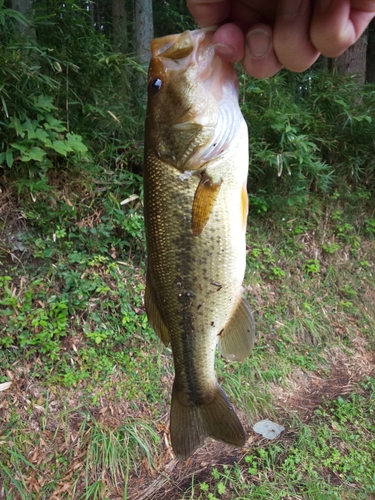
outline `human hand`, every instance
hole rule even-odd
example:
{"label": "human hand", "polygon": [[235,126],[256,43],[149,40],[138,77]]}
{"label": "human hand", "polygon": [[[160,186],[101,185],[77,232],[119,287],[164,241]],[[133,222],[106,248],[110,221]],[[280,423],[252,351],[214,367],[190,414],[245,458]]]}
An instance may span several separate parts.
{"label": "human hand", "polygon": [[357,41],[375,14],[375,0],[188,0],[188,8],[200,27],[204,27],[217,24],[221,25],[213,36],[213,43],[217,44],[217,52],[225,59],[231,62],[241,61],[246,72],[254,77],[263,78],[272,76],[283,67],[296,72],[304,71],[314,63],[320,53],[328,57],[337,57],[351,45]]}

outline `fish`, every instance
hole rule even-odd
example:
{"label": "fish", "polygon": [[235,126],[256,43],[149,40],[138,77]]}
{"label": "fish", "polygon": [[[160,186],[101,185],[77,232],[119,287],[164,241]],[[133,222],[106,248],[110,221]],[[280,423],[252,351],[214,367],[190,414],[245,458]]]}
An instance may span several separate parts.
{"label": "fish", "polygon": [[241,361],[251,354],[255,337],[255,322],[249,303],[244,297],[242,285],[246,263],[246,232],[248,209],[247,181],[248,165],[248,129],[238,104],[238,79],[234,66],[217,56],[212,39],[215,29],[211,27],[155,39],[151,42],[151,57],[148,74],[148,98],[145,127],[144,177],[144,210],[147,252],[147,269],[145,295],[145,307],[149,322],[165,345],[171,345],[175,375],[172,391],[170,418],[170,436],[174,455],[180,460],[185,460],[210,437],[236,447],[243,447],[246,441],[245,431],[231,403],[218,382],[215,373],[216,347],[223,357],[231,361]]}

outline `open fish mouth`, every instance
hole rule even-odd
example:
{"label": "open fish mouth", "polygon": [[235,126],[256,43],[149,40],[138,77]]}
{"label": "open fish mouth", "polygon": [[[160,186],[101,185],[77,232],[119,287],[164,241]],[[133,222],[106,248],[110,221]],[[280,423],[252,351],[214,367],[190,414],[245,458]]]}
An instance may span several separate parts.
{"label": "open fish mouth", "polygon": [[174,116],[172,120],[170,115],[159,118],[159,123],[168,122],[172,133],[178,135],[192,126],[204,128],[204,140],[194,146],[189,157],[185,156],[183,161],[170,161],[183,170],[196,170],[209,161],[223,154],[233,139],[238,130],[238,124],[242,121],[242,116],[238,106],[238,80],[237,75],[231,63],[223,60],[216,54],[215,47],[212,41],[216,26],[194,31],[187,31],[181,34],[167,36],[153,41],[151,45],[152,56],[149,73],[149,87],[167,84],[173,81],[179,81],[179,86],[183,89],[185,102],[182,113]]}
{"label": "open fish mouth", "polygon": [[[175,34],[156,39],[151,42],[151,47],[152,57],[164,57],[171,60],[170,64],[173,66],[172,61],[177,62],[189,56],[192,56],[192,62],[195,63],[199,62],[198,58],[209,46],[209,52],[215,52],[211,50],[212,45],[211,43],[213,35],[217,27],[213,26],[208,28],[191,31],[186,31],[180,34]],[[184,61],[180,62],[186,67]]]}
{"label": "open fish mouth", "polygon": [[151,46],[152,57],[159,60],[164,67],[165,72],[172,71],[184,71],[190,66],[196,66],[198,69],[197,76],[200,80],[218,101],[222,99],[223,82],[225,87],[232,85],[236,99],[238,91],[238,80],[231,64],[223,60],[216,54],[215,47],[212,43],[212,38],[218,26],[212,26],[207,28],[191,31],[185,31],[185,33],[166,36],[152,41]]}

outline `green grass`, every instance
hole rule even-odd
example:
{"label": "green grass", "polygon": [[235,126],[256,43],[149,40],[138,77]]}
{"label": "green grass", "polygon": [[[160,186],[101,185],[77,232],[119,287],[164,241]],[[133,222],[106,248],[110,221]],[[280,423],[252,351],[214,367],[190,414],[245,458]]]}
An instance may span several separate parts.
{"label": "green grass", "polygon": [[[0,287],[0,382],[12,381],[10,389],[0,393],[0,498],[45,499],[53,497],[83,499],[138,498],[138,477],[157,482],[152,498],[162,498],[165,490],[179,498],[210,499],[280,499],[371,498],[375,493],[374,444],[374,379],[373,368],[375,319],[373,314],[375,245],[371,205],[357,203],[352,206],[340,197],[312,198],[302,205],[280,204],[279,212],[250,212],[245,287],[257,321],[257,341],[252,356],[241,365],[217,359],[217,376],[239,412],[251,425],[266,417],[287,427],[277,442],[264,441],[250,432],[248,445],[224,465],[209,466],[210,460],[195,458],[187,473],[179,465],[173,473],[167,430],[173,369],[170,349],[164,347],[148,324],[143,306],[145,279],[145,250],[140,179],[119,171],[115,173],[96,167],[94,181],[86,171],[83,184],[70,177],[68,204],[65,184],[47,195],[40,194],[36,202],[22,202],[28,228],[25,253],[12,260],[10,246],[2,243]],[[134,194],[140,197],[121,206],[121,201]]]}
{"label": "green grass", "polygon": [[246,498],[259,499],[309,499],[320,500],[332,498],[363,499],[373,498],[375,494],[375,464],[373,459],[375,448],[374,426],[375,406],[375,379],[368,378],[347,398],[340,397],[334,401],[326,402],[317,409],[311,421],[307,425],[296,418],[288,424],[286,439],[270,444],[260,443],[245,454],[240,462],[230,466],[213,467],[204,481],[192,481],[192,485],[183,498],[193,498],[199,500],[227,498],[238,500]]}

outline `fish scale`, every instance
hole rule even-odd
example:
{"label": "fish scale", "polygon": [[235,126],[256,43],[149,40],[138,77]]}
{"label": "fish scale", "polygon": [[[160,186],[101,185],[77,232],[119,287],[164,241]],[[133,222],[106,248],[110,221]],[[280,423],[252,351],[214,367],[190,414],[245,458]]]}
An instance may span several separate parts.
{"label": "fish scale", "polygon": [[[152,45],[153,56],[149,71],[149,96],[146,124],[144,186],[146,234],[148,260],[145,304],[149,321],[165,344],[171,343],[175,370],[170,421],[172,446],[178,459],[186,459],[209,436],[236,446],[243,446],[246,435],[233,408],[217,381],[214,368],[216,345],[227,359],[242,359],[250,353],[254,342],[255,325],[249,305],[242,296],[242,282],[245,270],[247,200],[246,183],[248,164],[248,149],[247,128],[238,107],[236,77],[232,67],[218,58],[212,49],[212,29],[204,29],[155,40]],[[229,139],[225,142],[223,132],[223,117],[216,94],[223,99]],[[211,73],[206,69],[203,77],[200,68],[207,58],[211,60],[213,69]],[[223,90],[212,89],[213,77],[222,81]],[[219,137],[225,151],[214,151]],[[228,113],[228,98],[233,100],[233,114]],[[162,83],[156,91],[153,83],[156,79]],[[208,73],[211,88],[204,88]],[[174,109],[167,109],[172,94]]]}

